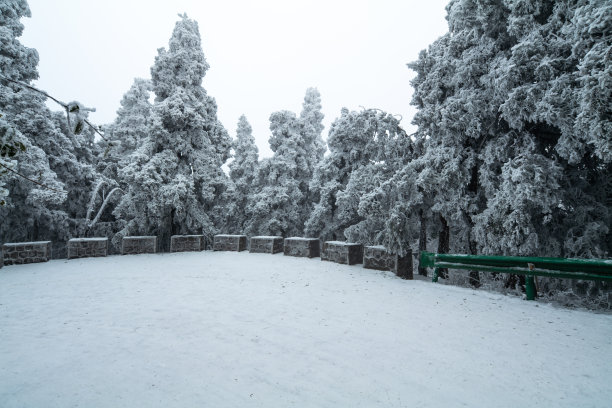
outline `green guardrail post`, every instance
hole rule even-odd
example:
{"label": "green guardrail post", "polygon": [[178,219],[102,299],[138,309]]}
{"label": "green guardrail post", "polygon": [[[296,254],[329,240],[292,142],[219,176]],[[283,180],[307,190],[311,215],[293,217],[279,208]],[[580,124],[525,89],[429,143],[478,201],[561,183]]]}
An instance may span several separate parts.
{"label": "green guardrail post", "polygon": [[525,284],[526,298],[528,300],[535,300],[536,294],[534,276],[527,275],[526,278],[526,286]]}
{"label": "green guardrail post", "polygon": [[439,272],[439,268],[434,268],[434,274],[433,272],[432,282],[438,282]]}

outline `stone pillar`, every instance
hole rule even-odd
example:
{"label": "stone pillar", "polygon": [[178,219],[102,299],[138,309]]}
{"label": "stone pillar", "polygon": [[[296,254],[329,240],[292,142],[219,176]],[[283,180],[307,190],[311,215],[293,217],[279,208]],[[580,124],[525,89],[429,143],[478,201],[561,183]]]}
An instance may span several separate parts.
{"label": "stone pillar", "polygon": [[320,246],[319,239],[315,238],[292,237],[284,239],[284,255],[288,256],[305,257],[311,258],[320,256]]}
{"label": "stone pillar", "polygon": [[321,253],[321,259],[324,260],[335,262],[343,264],[351,265],[363,262],[363,246],[362,244],[337,241],[326,241],[323,245],[323,249]]}
{"label": "stone pillar", "polygon": [[204,248],[204,235],[172,235],[171,238],[171,245],[170,252],[179,252],[202,251]]}
{"label": "stone pillar", "polygon": [[412,252],[409,248],[404,257],[388,252],[384,246],[366,246],[364,249],[364,268],[382,270],[386,270],[394,272],[397,276],[406,279],[413,279],[413,273]]}
{"label": "stone pillar", "polygon": [[3,265],[10,265],[46,262],[51,258],[51,241],[39,241],[35,242],[13,243],[7,243],[2,246],[2,251]]}
{"label": "stone pillar", "polygon": [[157,236],[130,236],[128,237],[123,237],[122,242],[121,255],[139,254],[143,254],[156,253],[157,243]]}
{"label": "stone pillar", "polygon": [[215,251],[234,251],[238,252],[246,250],[247,243],[245,235],[225,235],[221,234],[214,236],[213,249]]}
{"label": "stone pillar", "polygon": [[267,253],[274,254],[283,251],[283,238],[280,236],[257,236],[250,238],[250,247],[249,251],[252,253]]}
{"label": "stone pillar", "polygon": [[74,238],[69,240],[67,249],[68,253],[68,259],[91,257],[106,257],[108,252],[108,238],[101,238]]}

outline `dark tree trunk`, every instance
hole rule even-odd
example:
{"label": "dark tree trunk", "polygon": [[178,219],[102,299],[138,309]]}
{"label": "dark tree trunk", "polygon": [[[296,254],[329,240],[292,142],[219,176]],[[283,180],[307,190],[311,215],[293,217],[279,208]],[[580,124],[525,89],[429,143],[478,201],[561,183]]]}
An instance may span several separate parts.
{"label": "dark tree trunk", "polygon": [[[419,214],[420,222],[419,246],[419,256],[422,251],[426,251],[427,239],[427,221],[423,210],[421,210]],[[427,276],[427,269],[423,267],[419,264],[418,270],[418,274],[423,276]]]}
{"label": "dark tree trunk", "polygon": [[[476,288],[480,287],[481,285],[479,273],[478,271],[469,271],[469,281],[470,285]],[[469,235],[469,250],[471,255],[477,255],[477,245],[475,241],[471,239],[471,232]]]}
{"label": "dark tree trunk", "polygon": [[[440,214],[439,217],[441,225],[441,229],[439,234],[438,243],[438,253],[445,254],[449,252],[450,244],[450,229],[448,224],[445,218]],[[448,268],[440,268],[438,272],[440,278],[448,279]]]}

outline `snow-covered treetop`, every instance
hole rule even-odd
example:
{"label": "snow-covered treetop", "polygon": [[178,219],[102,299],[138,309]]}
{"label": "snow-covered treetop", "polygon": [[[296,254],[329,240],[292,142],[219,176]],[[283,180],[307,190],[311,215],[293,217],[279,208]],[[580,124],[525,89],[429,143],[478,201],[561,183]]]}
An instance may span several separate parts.
{"label": "snow-covered treetop", "polygon": [[36,50],[32,48],[28,48],[22,45],[16,38],[22,35],[24,27],[20,20],[21,17],[30,17],[31,13],[26,0],[0,0],[0,74],[14,80],[28,82],[38,78],[37,66],[39,58]]}
{"label": "snow-covered treetop", "polygon": [[255,143],[255,140],[252,134],[252,129],[246,117],[243,114],[239,119],[237,130],[237,137],[232,146],[234,150],[234,160],[229,166],[231,179],[235,181],[246,175],[252,179],[258,162],[258,149]]}
{"label": "snow-covered treetop", "polygon": [[319,91],[315,88],[308,88],[304,97],[303,108],[300,117],[304,124],[304,135],[306,144],[312,152],[313,156],[311,160],[313,167],[322,159],[326,149],[325,144],[321,136],[324,127],[322,122],[324,117],[322,112],[321,97]]}
{"label": "snow-covered treetop", "polygon": [[201,39],[197,22],[188,18],[184,13],[176,24],[171,38],[169,42],[169,51],[162,48],[158,49],[158,55],[155,59],[155,63],[151,69],[154,91],[158,100],[162,100],[168,97],[176,86],[187,88],[199,88],[209,67],[201,47]]}

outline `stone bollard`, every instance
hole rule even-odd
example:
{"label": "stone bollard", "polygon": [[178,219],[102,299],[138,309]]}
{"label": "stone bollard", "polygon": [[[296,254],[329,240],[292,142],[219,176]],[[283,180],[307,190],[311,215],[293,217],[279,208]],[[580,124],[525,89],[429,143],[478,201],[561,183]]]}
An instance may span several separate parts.
{"label": "stone bollard", "polygon": [[273,254],[278,253],[283,251],[283,238],[280,236],[258,236],[250,238],[250,247],[249,252],[254,253],[268,253]]}
{"label": "stone bollard", "polygon": [[129,236],[127,237],[123,237],[122,242],[121,253],[122,255],[141,254],[145,254],[156,253],[157,245],[157,236]]}
{"label": "stone bollard", "polygon": [[366,246],[364,249],[364,268],[382,270],[386,270],[394,272],[398,277],[411,280],[413,277],[412,252],[409,248],[405,256],[401,257],[397,254],[389,253],[384,246]]}
{"label": "stone bollard", "polygon": [[27,264],[32,263],[47,262],[51,257],[51,241],[40,241],[36,242],[12,243],[7,243],[2,246],[2,253],[1,258],[3,258],[2,265],[8,265]]}
{"label": "stone bollard", "polygon": [[247,243],[245,235],[225,235],[221,234],[214,236],[213,249],[215,251],[234,251],[238,252],[246,250]]}
{"label": "stone bollard", "polygon": [[69,240],[67,248],[68,255],[68,259],[91,257],[106,257],[108,252],[108,238],[101,238],[74,238]]}
{"label": "stone bollard", "polygon": [[320,256],[320,244],[318,238],[291,237],[284,239],[284,255],[289,256],[302,257],[306,257],[311,258]]}
{"label": "stone bollard", "polygon": [[363,244],[351,243],[339,241],[326,241],[323,245],[323,249],[321,253],[321,259],[324,260],[343,264],[352,265],[363,262]]}
{"label": "stone bollard", "polygon": [[203,235],[172,235],[171,238],[171,245],[170,252],[179,252],[202,251],[204,248],[204,244],[205,244]]}

